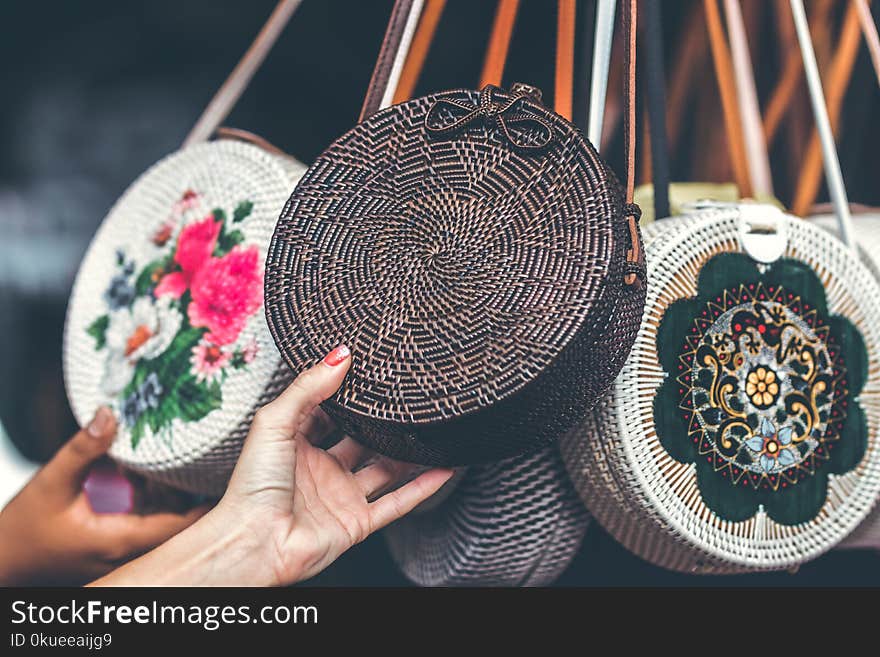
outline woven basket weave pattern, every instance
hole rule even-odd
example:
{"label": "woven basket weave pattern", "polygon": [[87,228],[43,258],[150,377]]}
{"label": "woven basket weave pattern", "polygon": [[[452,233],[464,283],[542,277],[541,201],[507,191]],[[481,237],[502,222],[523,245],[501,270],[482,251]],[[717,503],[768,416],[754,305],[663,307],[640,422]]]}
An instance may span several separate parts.
{"label": "woven basket weave pattern", "polygon": [[[410,101],[379,112],[335,142],[306,173],[280,216],[267,261],[266,305],[270,328],[291,368],[298,371],[341,341],[353,348],[353,367],[341,390],[324,406],[346,431],[384,454],[418,463],[452,465],[480,463],[539,448],[570,428],[607,388],[627,355],[641,314],[642,292],[625,289],[622,280],[628,238],[619,184],[574,126],[530,100],[523,100],[524,111],[541,117],[553,127],[554,138],[543,153],[522,152],[486,123],[474,122],[458,133],[439,137],[426,135],[425,118],[438,98],[478,104],[477,92],[455,91]],[[538,138],[527,128],[517,138],[528,145]],[[432,119],[439,122],[451,120],[441,109]]]}
{"label": "woven basket weave pattern", "polygon": [[[858,215],[853,218],[856,231],[856,238],[862,260],[874,276],[876,280],[880,282],[880,215]],[[874,511],[840,544],[840,548],[867,548],[880,549],[880,506],[875,504]],[[829,216],[812,217],[811,222],[836,235],[837,231],[836,218]]]}
{"label": "woven basket weave pattern", "polygon": [[563,464],[554,446],[532,454],[513,458],[489,465],[472,467],[452,494],[438,509],[400,519],[384,532],[394,560],[409,579],[422,586],[541,586],[554,582],[577,552],[590,520],[565,473]]}
{"label": "woven basket weave pattern", "polygon": [[[156,231],[174,205],[189,190],[196,190],[202,204],[192,210],[191,224],[215,207],[231,210],[245,198],[254,204],[249,216],[239,223],[226,222],[242,235],[241,248],[258,248],[262,264],[275,219],[290,187],[305,170],[299,163],[264,152],[253,145],[232,141],[219,141],[192,146],[160,161],[141,176],[116,203],[96,235],[84,259],[73,290],[65,330],[64,366],[69,400],[79,423],[86,423],[100,404],[110,404],[119,411],[119,401],[100,391],[102,356],[86,329],[95,318],[108,311],[104,293],[114,276],[117,250],[122,250],[137,268],[136,272],[163,253],[153,242]],[[192,492],[215,495],[222,494],[255,410],[275,397],[290,380],[291,373],[279,355],[267,327],[263,311],[256,310],[241,333],[253,337],[257,357],[243,369],[226,368],[226,377],[221,384],[223,404],[198,421],[174,420],[168,433],[153,434],[149,429],[135,447],[125,422],[120,421],[118,435],[110,453],[116,461],[149,477]]]}
{"label": "woven basket weave pattern", "polygon": [[693,465],[675,462],[657,440],[653,423],[653,397],[665,375],[656,358],[656,330],[666,308],[675,300],[696,294],[695,276],[714,254],[739,250],[737,212],[724,210],[664,221],[648,231],[647,261],[652,282],[641,330],[631,357],[613,388],[585,425],[562,440],[566,463],[578,489],[594,516],[625,546],[651,562],[675,570],[704,573],[728,573],[791,567],[813,558],[836,545],[868,514],[880,491],[880,367],[880,290],[867,269],[855,260],[838,241],[803,221],[788,220],[789,245],[785,255],[807,262],[825,282],[829,311],[848,317],[860,330],[870,353],[869,378],[858,399],[869,423],[868,448],[859,466],[844,475],[830,475],[826,503],[815,520],[794,526],[775,523],[762,511],[743,523],[722,520],[705,506],[697,488]]}

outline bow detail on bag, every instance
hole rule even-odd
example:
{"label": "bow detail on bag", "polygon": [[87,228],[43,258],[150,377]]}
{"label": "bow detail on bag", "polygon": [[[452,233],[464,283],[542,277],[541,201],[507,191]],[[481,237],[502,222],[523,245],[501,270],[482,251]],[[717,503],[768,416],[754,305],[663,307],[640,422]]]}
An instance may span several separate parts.
{"label": "bow detail on bag", "polygon": [[[553,139],[553,131],[551,125],[541,117],[523,110],[522,101],[531,95],[524,91],[514,91],[509,99],[499,102],[494,99],[494,94],[499,88],[489,84],[481,90],[478,105],[474,105],[469,102],[444,98],[436,100],[425,117],[425,128],[430,136],[443,136],[455,133],[477,121],[481,121],[490,129],[497,128],[507,141],[516,149],[529,152],[537,152],[547,147]],[[442,116],[445,111],[447,116]]]}

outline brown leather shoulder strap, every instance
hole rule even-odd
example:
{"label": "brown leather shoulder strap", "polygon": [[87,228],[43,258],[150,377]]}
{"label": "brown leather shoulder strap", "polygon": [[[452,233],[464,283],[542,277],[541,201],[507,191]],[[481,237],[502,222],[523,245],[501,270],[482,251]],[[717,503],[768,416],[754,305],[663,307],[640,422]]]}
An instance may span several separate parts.
{"label": "brown leather shoulder strap", "polygon": [[627,268],[624,279],[626,284],[637,289],[644,285],[644,275],[645,261],[638,228],[639,213],[633,203],[635,180],[635,125],[636,111],[635,102],[637,7],[636,0],[621,0],[623,5],[621,17],[625,42],[624,53],[624,139],[626,174],[625,191],[626,208],[630,239],[630,247],[627,252]]}
{"label": "brown leather shoulder strap", "polygon": [[396,0],[392,11],[361,111],[360,117],[361,121],[381,108],[385,96],[392,81],[392,73],[396,62],[402,66],[401,58],[405,56],[405,52],[409,47],[406,37],[409,27],[413,27],[421,11],[424,0]]}
{"label": "brown leather shoulder strap", "polygon": [[208,139],[231,111],[282,32],[302,0],[280,0],[254,41],[232,72],[214,96],[186,138],[183,145],[187,146]]}
{"label": "brown leather shoulder strap", "polygon": [[225,126],[221,126],[216,129],[214,133],[217,138],[235,140],[253,144],[270,153],[281,156],[290,157],[282,150],[264,138],[249,131]]}

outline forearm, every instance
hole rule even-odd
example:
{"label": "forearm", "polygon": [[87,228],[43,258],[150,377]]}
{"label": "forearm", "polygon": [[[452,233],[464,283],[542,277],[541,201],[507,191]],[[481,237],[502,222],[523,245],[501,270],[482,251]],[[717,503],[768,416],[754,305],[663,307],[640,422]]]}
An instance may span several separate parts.
{"label": "forearm", "polygon": [[219,509],[215,509],[189,528],[148,553],[126,564],[94,582],[89,586],[269,586],[277,583],[270,567],[254,557],[260,547],[255,536],[246,526],[229,522]]}

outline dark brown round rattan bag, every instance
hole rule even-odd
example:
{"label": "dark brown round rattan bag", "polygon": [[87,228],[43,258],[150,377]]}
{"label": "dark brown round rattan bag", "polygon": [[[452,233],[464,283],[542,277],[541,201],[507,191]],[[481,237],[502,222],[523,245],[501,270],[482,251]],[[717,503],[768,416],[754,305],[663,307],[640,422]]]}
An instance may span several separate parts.
{"label": "dark brown round rattan bag", "polygon": [[577,128],[542,105],[532,90],[509,92],[489,86],[481,92],[457,90],[415,99],[375,113],[332,144],[307,171],[281,213],[267,257],[265,303],[269,325],[282,354],[295,372],[307,367],[342,341],[353,351],[353,364],[341,390],[323,406],[347,433],[380,452],[405,461],[436,465],[475,464],[526,452],[551,442],[578,422],[613,380],[628,355],[641,318],[645,291],[643,262],[627,261],[627,254],[641,251],[627,218],[633,213],[616,178]]}

